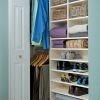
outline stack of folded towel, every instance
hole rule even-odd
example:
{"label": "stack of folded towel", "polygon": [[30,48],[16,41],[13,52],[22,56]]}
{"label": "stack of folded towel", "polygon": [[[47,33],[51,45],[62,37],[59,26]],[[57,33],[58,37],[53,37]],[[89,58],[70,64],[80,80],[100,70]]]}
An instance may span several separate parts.
{"label": "stack of folded towel", "polygon": [[64,46],[64,40],[53,40],[53,48],[63,48]]}
{"label": "stack of folded towel", "polygon": [[75,25],[69,28],[69,36],[72,37],[87,37],[88,35],[88,25],[86,24],[82,24],[84,25]]}
{"label": "stack of folded towel", "polygon": [[50,33],[51,38],[66,38],[67,36],[67,26],[62,26],[64,27],[56,27],[51,30]]}

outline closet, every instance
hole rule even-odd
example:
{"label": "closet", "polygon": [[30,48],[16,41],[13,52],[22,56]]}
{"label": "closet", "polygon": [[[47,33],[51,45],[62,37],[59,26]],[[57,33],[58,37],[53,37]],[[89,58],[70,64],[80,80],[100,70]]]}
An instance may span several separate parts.
{"label": "closet", "polygon": [[[87,69],[88,63],[88,56],[87,58],[88,52],[88,47],[87,42],[88,44],[88,39],[87,28],[86,27],[88,23],[87,5],[87,0],[50,0],[50,36],[51,34],[50,43],[50,57],[49,55],[50,61],[49,67],[50,75],[50,100],[57,100],[55,99],[61,100],[59,98],[75,99],[89,100],[88,99],[88,93],[87,89],[89,88],[87,84],[88,84],[88,82],[83,84],[83,82],[80,83],[80,80],[79,81],[79,83],[75,82],[64,82],[67,81],[71,81],[66,76],[70,74],[72,77],[74,74],[75,80],[77,76],[77,80],[82,78],[86,80],[87,82],[88,77],[88,67]],[[30,64],[30,59],[33,55],[34,47],[33,48],[32,46],[30,50],[30,1],[28,0],[9,0],[9,100],[30,100],[30,93],[31,95],[30,88],[30,68],[31,62]],[[77,89],[83,88],[81,89],[85,91],[85,95],[77,96],[70,94],[69,88],[72,88],[72,86]],[[82,7],[80,12],[84,12],[79,15],[78,16],[79,8]],[[84,68],[80,69],[75,67],[79,67],[82,66],[86,66],[85,70]],[[57,35],[52,34],[52,31],[59,34],[59,36]],[[82,27],[83,31],[79,31]],[[76,32],[75,31],[79,33],[77,34],[73,34]],[[63,36],[58,33],[63,33]],[[74,65],[75,69],[72,69]],[[76,88],[76,87],[80,87],[81,88]],[[58,43],[61,42],[61,44]],[[52,2],[55,1],[57,2]],[[40,65],[35,65],[38,66]],[[67,66],[68,68],[65,67]]]}
{"label": "closet", "polygon": [[89,86],[88,79],[89,81],[88,72],[88,28],[88,0],[50,0],[50,36],[51,34],[50,43],[51,41],[50,50],[50,99],[53,100],[88,100],[89,98]]}

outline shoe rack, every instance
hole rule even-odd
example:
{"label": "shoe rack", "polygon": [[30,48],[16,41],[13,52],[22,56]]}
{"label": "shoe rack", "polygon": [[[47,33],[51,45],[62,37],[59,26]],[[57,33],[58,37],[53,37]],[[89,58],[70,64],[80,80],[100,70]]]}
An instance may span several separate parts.
{"label": "shoe rack", "polygon": [[[72,97],[78,100],[88,100],[88,98],[89,94],[81,95],[82,96],[77,96],[73,94],[69,94],[69,87],[72,86],[81,87],[87,89],[89,89],[89,86],[88,85],[84,85],[80,84],[82,85],[77,84],[77,82],[73,82],[69,83],[70,82],[65,82],[61,81],[61,75],[64,74],[71,74],[80,76],[84,77],[88,77],[89,75],[88,71],[83,73],[77,71],[73,71],[73,69],[69,70],[58,70],[57,67],[57,62],[59,61],[63,61],[73,63],[84,63],[88,64],[88,48],[66,48],[68,47],[64,48],[53,48],[52,43],[53,45],[53,41],[58,40],[67,40],[65,41],[72,40],[87,39],[88,41],[88,36],[80,37],[81,36],[75,37],[71,37],[69,33],[69,28],[72,26],[82,22],[86,24],[88,24],[88,15],[79,16],[75,17],[70,17],[70,9],[72,6],[80,4],[85,3],[88,5],[88,1],[86,0],[66,0],[66,3],[54,5],[52,4],[52,0],[50,0],[50,30],[55,27],[59,25],[61,25],[65,24],[67,28],[67,36],[64,38],[50,38],[50,100],[56,100],[56,94],[64,95],[65,96]],[[61,58],[61,54],[66,52],[68,51],[72,51],[79,52],[81,56],[81,59],[63,59]],[[59,8],[63,8],[63,7],[67,10],[66,17],[67,18],[63,18],[54,20],[53,17],[53,10]]]}

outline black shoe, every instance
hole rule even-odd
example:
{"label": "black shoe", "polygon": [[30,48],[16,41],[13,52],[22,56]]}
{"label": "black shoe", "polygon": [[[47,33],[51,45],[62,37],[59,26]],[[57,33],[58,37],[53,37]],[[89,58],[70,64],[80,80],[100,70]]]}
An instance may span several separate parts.
{"label": "black shoe", "polygon": [[75,87],[74,94],[76,96],[81,96],[87,94],[88,94],[88,89],[80,87]]}
{"label": "black shoe", "polygon": [[88,65],[85,63],[81,63],[80,65],[79,72],[83,73],[88,71]]}

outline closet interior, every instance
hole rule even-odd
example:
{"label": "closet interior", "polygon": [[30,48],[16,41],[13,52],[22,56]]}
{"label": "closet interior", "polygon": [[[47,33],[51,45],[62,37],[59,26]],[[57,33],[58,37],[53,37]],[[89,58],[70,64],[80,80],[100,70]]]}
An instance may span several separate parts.
{"label": "closet interior", "polygon": [[[49,2],[46,3],[47,7],[46,5],[45,9],[44,9],[44,5],[41,5],[46,1],[44,0],[45,1],[38,0],[40,1],[36,0],[30,0],[30,34],[31,32],[30,37],[30,100],[49,100],[50,98],[49,91],[50,93],[49,87],[50,89],[49,84],[49,48],[48,50],[49,44],[49,39],[47,39],[51,37],[48,37],[49,30],[48,25],[49,21],[48,19],[49,17],[47,13],[48,12],[49,14],[49,7],[48,9]],[[44,15],[45,11],[48,11],[46,12],[45,17]],[[44,21],[43,17],[44,18],[46,19]],[[43,10],[44,10],[44,12],[42,12]],[[42,14],[41,16],[41,11],[42,13]],[[43,9],[40,8],[42,7]]]}
{"label": "closet interior", "polygon": [[50,100],[88,100],[89,94],[89,86],[88,79],[89,81],[88,64],[88,0],[50,0],[50,44]]}

